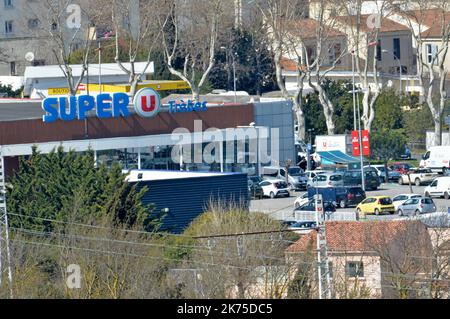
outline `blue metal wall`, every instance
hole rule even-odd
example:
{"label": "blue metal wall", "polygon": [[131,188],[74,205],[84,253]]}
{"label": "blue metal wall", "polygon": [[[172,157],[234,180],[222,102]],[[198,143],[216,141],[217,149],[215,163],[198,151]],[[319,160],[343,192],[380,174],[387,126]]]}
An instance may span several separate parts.
{"label": "blue metal wall", "polygon": [[146,185],[149,189],[143,198],[143,204],[155,204],[155,212],[159,212],[168,207],[169,212],[163,221],[161,230],[176,233],[181,233],[194,219],[207,210],[208,204],[210,200],[217,201],[219,198],[222,202],[229,203],[239,203],[247,208],[249,204],[249,197],[247,179],[247,174],[221,174],[216,176],[200,177],[177,179],[150,181],[139,182],[138,185],[139,190]]}

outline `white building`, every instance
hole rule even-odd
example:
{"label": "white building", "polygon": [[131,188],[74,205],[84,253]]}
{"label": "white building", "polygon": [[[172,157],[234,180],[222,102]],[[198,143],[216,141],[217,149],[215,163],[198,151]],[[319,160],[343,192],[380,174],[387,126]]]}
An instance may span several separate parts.
{"label": "white building", "polygon": [[[59,65],[48,65],[44,66],[26,67],[24,78],[24,96],[32,98],[41,99],[49,96],[48,90],[56,88],[64,89],[68,88],[67,81]],[[90,64],[87,72],[82,82],[85,84],[99,84],[100,71],[101,73],[101,84],[121,84],[128,83],[129,79],[128,75],[115,63],[101,64],[101,71],[98,64]],[[82,71],[82,65],[71,65],[73,72],[75,83],[78,81]],[[146,62],[135,63],[135,69],[136,73],[142,73],[147,65]],[[152,61],[143,74],[147,76],[154,73],[154,64]],[[126,69],[130,70],[130,63],[123,63]]]}
{"label": "white building", "polygon": [[[22,76],[27,66],[36,66],[54,64],[58,63],[53,52],[56,47],[55,41],[51,40],[50,32],[59,33],[60,30],[64,36],[66,48],[74,37],[72,51],[76,50],[83,42],[86,37],[90,23],[89,19],[82,13],[81,18],[80,29],[72,29],[68,27],[67,20],[73,12],[69,10],[52,8],[53,10],[64,13],[62,16],[51,15],[52,10],[46,6],[47,1],[33,0],[2,0],[0,4],[0,57],[5,55],[5,58],[0,58],[0,76]],[[130,1],[130,17],[128,17],[132,28],[139,29],[139,1]],[[86,0],[76,0],[70,1],[56,0],[52,0],[55,8],[58,5],[63,6],[67,4],[81,4],[83,13],[84,6],[94,3]],[[35,55],[32,61],[26,59],[25,56],[29,51]],[[103,36],[100,26],[96,31],[98,37]]]}

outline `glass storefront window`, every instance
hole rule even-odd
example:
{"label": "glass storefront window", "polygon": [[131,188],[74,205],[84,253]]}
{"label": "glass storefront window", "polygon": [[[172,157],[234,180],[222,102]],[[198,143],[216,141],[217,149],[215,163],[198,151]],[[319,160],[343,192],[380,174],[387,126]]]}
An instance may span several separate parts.
{"label": "glass storefront window", "polygon": [[114,162],[119,163],[123,169],[138,169],[138,149],[119,149],[115,150],[111,150],[97,151],[97,164],[106,164],[106,166],[110,168]]}

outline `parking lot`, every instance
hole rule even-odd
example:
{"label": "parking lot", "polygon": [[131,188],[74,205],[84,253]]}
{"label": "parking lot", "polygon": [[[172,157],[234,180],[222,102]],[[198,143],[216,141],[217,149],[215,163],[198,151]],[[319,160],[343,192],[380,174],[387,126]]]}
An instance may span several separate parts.
{"label": "parking lot", "polygon": [[[306,191],[302,191],[298,192],[291,192],[291,197],[287,198],[282,198],[270,199],[266,198],[261,200],[251,200],[250,209],[253,212],[261,212],[266,213],[275,219],[280,220],[287,219],[292,216],[294,208],[294,202],[297,196],[301,195]],[[397,184],[390,183],[388,184],[382,184],[377,191],[367,191],[365,196],[388,196],[393,197],[400,194],[406,194],[410,193],[410,189],[409,185],[405,185],[401,186]],[[446,200],[441,198],[433,198],[437,208],[438,212],[447,211],[450,206],[450,200]],[[367,220],[384,220],[398,218],[400,217],[396,214],[394,215],[382,215],[378,216],[372,215],[367,215]],[[424,192],[425,186],[418,187],[413,185],[413,193],[418,194],[423,194]],[[351,212],[355,211],[355,207],[343,209],[338,209],[339,212]]]}

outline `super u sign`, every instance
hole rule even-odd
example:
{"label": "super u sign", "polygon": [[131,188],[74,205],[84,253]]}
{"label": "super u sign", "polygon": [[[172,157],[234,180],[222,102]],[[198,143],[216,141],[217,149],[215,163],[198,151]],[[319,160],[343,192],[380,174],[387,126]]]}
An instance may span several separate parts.
{"label": "super u sign", "polygon": [[[67,121],[80,120],[84,120],[89,116],[95,115],[101,119],[127,117],[132,115],[129,107],[130,98],[128,94],[119,92],[114,94],[104,93],[96,96],[88,95],[84,95],[65,97],[54,97],[46,98],[42,103],[42,109],[44,110],[43,121],[47,123],[51,123],[60,120]],[[148,119],[156,116],[161,110],[162,104],[160,95],[154,90],[150,88],[143,88],[136,93],[133,100],[135,114]],[[178,103],[174,101],[169,101],[168,113],[178,113],[201,112],[207,111],[207,102],[195,102],[188,100],[186,103],[182,100]]]}
{"label": "super u sign", "polygon": [[161,107],[161,99],[158,93],[154,90],[150,88],[144,88],[137,92],[134,98],[134,109],[137,114],[143,117],[148,118],[153,117],[157,115]]}

